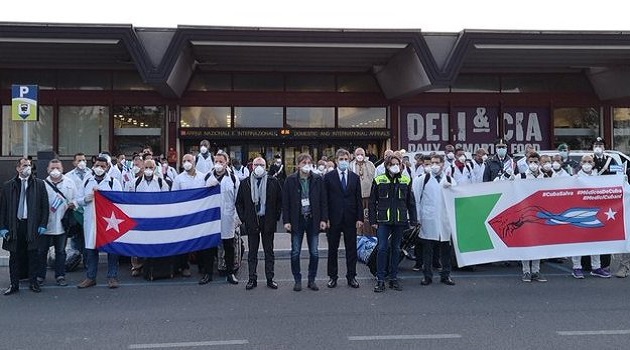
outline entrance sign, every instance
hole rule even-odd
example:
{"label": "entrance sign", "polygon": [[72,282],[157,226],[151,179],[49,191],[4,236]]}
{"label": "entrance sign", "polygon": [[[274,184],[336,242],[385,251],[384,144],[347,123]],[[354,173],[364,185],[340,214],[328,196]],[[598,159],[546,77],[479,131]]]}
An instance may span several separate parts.
{"label": "entrance sign", "polygon": [[599,176],[595,177],[577,177],[534,180],[501,181],[454,187],[443,191],[458,264],[464,266],[500,261],[527,260],[572,256],[592,255],[630,252],[627,237],[628,219],[625,210],[629,203],[628,192],[630,188],[622,176]]}
{"label": "entrance sign", "polygon": [[12,121],[38,121],[38,85],[12,85]]}

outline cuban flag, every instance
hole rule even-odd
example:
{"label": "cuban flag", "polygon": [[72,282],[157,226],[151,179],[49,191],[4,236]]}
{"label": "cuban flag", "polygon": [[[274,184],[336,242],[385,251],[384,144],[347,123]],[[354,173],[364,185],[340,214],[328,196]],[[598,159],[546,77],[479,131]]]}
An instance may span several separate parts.
{"label": "cuban flag", "polygon": [[134,192],[100,191],[95,192],[96,227],[96,248],[106,252],[126,256],[151,257],[161,257],[182,254],[218,246],[221,241],[220,233],[221,229],[220,211],[221,199],[219,186],[167,192]]}

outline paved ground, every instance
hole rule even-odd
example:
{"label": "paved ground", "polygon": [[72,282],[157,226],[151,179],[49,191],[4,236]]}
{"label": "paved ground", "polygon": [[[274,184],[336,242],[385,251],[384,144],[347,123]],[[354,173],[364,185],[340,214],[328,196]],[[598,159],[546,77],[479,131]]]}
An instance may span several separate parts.
{"label": "paved ground", "polygon": [[[243,282],[235,287],[218,278],[206,286],[196,285],[196,278],[149,282],[130,277],[127,265],[121,267],[122,287],[116,291],[105,288],[104,265],[100,266],[99,286],[86,290],[69,287],[45,286],[41,294],[33,294],[24,285],[17,295],[0,298],[0,349],[146,349],[163,348],[186,349],[460,349],[547,349],[570,348],[625,349],[630,339],[630,280],[588,278],[578,281],[568,276],[568,264],[543,264],[543,270],[550,282],[526,284],[520,281],[520,270],[518,266],[488,265],[479,267],[476,272],[454,272],[455,287],[437,283],[427,287],[419,286],[420,274],[411,270],[412,261],[405,261],[401,264],[403,292],[388,290],[382,294],[372,293],[373,279],[364,265],[359,266],[360,289],[349,289],[343,280],[336,289],[325,288],[325,259],[320,259],[318,280],[321,290],[293,292],[289,261],[279,258],[276,269],[280,290],[267,289],[262,279],[257,290],[245,291]],[[0,268],[0,286],[8,285],[8,268]],[[68,275],[70,283],[77,283],[83,276],[82,272],[73,272]],[[307,261],[302,259],[302,269],[306,268]],[[258,274],[263,276],[261,263]]]}

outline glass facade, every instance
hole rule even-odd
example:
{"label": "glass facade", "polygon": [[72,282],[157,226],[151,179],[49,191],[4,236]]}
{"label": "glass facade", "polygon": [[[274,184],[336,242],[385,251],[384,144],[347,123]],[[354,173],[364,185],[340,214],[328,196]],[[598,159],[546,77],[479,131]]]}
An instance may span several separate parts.
{"label": "glass facade", "polygon": [[61,155],[73,155],[80,152],[90,155],[98,154],[101,150],[109,150],[109,107],[105,106],[59,106],[59,146],[58,153]]}
{"label": "glass facade", "polygon": [[341,128],[387,128],[387,108],[383,107],[364,108],[346,107],[340,107],[338,110],[338,126]]}
{"label": "glass facade", "polygon": [[286,112],[286,121],[287,127],[304,128],[335,128],[335,108],[333,107],[324,108],[300,107],[287,107]]}
{"label": "glass facade", "polygon": [[166,110],[164,106],[114,106],[113,112],[114,120],[114,153],[120,153],[131,154],[134,152],[138,152],[147,145],[152,147],[154,154],[159,154],[163,153],[163,130]]}
{"label": "glass facade", "polygon": [[[39,121],[25,122],[28,123],[28,155],[35,155],[39,151],[45,151],[52,150],[53,146],[53,106],[39,106],[38,113]],[[23,141],[24,143],[23,123],[19,121],[12,121],[11,110],[11,105],[2,105],[2,156],[22,156],[24,148]]]}
{"label": "glass facade", "polygon": [[261,128],[265,127],[270,128],[279,128],[283,127],[283,107],[235,107],[234,114],[234,126],[237,128]]}
{"label": "glass facade", "polygon": [[196,128],[228,128],[232,126],[232,122],[231,107],[208,107],[190,106],[180,107],[180,126],[185,128],[189,127]]}
{"label": "glass facade", "polygon": [[622,152],[626,154],[630,154],[630,108],[626,107],[621,107],[619,108],[613,108],[613,141],[614,149]]}
{"label": "glass facade", "polygon": [[589,149],[595,137],[600,136],[601,119],[599,108],[591,108],[578,107],[574,108],[557,108],[553,110],[554,140],[554,147],[556,147],[561,143],[567,143],[571,149],[580,150]]}

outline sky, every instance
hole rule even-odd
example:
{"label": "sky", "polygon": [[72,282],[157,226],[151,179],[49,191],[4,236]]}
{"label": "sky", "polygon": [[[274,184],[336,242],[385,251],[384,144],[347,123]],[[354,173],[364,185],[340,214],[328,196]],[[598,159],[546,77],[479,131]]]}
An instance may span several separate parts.
{"label": "sky", "polygon": [[[110,0],[106,1],[46,0],[32,0],[25,2],[14,2],[11,9],[0,10],[0,22],[26,22],[100,24],[131,24],[135,27],[157,27],[174,28],[180,25],[306,28],[397,29],[419,29],[425,32],[458,32],[464,29],[510,30],[630,31],[630,1],[538,0],[517,1],[463,0],[424,0],[408,1],[396,0],[364,1],[346,0],[289,1],[285,0],[180,0],[174,1],[152,0]],[[18,9],[23,4],[23,10]]]}

